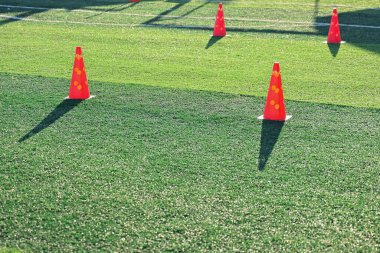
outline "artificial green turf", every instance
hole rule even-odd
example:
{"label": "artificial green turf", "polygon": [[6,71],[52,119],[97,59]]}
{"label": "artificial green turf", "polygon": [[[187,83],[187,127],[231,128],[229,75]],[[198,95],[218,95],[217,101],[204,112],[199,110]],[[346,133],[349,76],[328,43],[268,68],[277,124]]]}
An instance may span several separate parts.
{"label": "artificial green turf", "polygon": [[[182,90],[123,83],[90,82],[91,91],[97,98],[77,103],[61,100],[67,94],[69,80],[9,74],[1,74],[0,137],[0,246],[33,251],[177,251],[311,251],[379,251],[380,215],[379,169],[380,163],[378,152],[380,146],[379,109],[370,109],[287,101],[287,109],[294,117],[284,125],[263,124],[255,118],[262,113],[262,98],[202,91]],[[267,163],[260,167],[259,158]]]}
{"label": "artificial green turf", "polygon": [[[231,36],[218,41],[210,38],[217,4],[200,1],[143,1],[135,5],[119,0],[62,1],[0,0],[0,4],[58,8],[54,10],[30,9],[0,6],[0,15],[31,19],[36,21],[17,21],[4,17],[0,21],[0,252],[103,251],[127,252],[132,251],[279,251],[300,252],[379,251],[380,217],[379,171],[380,107],[378,63],[380,59],[379,29],[342,27],[342,36],[348,43],[333,49],[321,43],[326,37],[327,28],[314,23],[329,23],[332,4],[326,1],[281,0],[271,3],[267,1],[230,1],[224,4],[228,32]],[[260,122],[255,118],[261,114],[273,62],[281,62],[287,108],[293,118],[285,124]],[[76,45],[82,45],[92,94],[98,96],[88,101],[76,102],[63,100],[67,92]],[[338,7],[342,24],[379,26],[379,1],[335,0]],[[276,18],[286,23],[275,23]]]}

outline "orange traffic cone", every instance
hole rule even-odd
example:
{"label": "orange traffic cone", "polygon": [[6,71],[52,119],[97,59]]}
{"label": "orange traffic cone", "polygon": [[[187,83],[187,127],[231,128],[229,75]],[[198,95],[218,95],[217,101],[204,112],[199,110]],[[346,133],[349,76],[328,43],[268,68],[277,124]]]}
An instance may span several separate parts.
{"label": "orange traffic cone", "polygon": [[226,28],[224,18],[223,8],[222,3],[219,3],[217,12],[216,17],[216,19],[214,29],[213,36],[218,37],[222,37],[226,36]]}
{"label": "orange traffic cone", "polygon": [[91,98],[87,79],[81,47],[76,47],[76,51],[73,69],[68,99],[79,99],[83,100]]}
{"label": "orange traffic cone", "polygon": [[339,21],[338,17],[338,13],[336,7],[335,9],[334,7],[333,12],[331,19],[328,35],[327,42],[329,44],[337,44],[342,43],[340,29]]}
{"label": "orange traffic cone", "polygon": [[268,120],[281,121],[285,121],[291,118],[293,116],[286,115],[286,111],[283,93],[281,76],[279,63],[275,61],[273,68],[268,92],[267,99],[264,111],[264,115],[258,117],[259,119]]}

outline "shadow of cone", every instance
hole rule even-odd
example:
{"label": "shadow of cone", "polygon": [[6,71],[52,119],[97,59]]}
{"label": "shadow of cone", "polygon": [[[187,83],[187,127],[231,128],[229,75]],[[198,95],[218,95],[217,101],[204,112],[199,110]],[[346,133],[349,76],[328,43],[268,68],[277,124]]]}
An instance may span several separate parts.
{"label": "shadow of cone", "polygon": [[208,42],[205,48],[206,49],[210,48],[211,47],[215,44],[220,40],[224,38],[222,37],[220,37],[212,36]]}
{"label": "shadow of cone", "polygon": [[341,43],[340,45],[340,43],[336,43],[334,44],[327,44],[330,52],[333,57],[336,57],[338,55]]}
{"label": "shadow of cone", "polygon": [[83,101],[81,100],[64,100],[52,111],[36,126],[21,138],[17,141],[21,143],[26,140],[42,131],[46,128],[55,123],[55,122],[77,106]]}
{"label": "shadow of cone", "polygon": [[70,86],[69,95],[66,99],[78,99],[83,100],[91,98],[88,83],[86,72],[84,65],[84,63],[82,51],[81,47],[76,47],[76,51],[75,56],[71,82]]}
{"label": "shadow of cone", "polygon": [[284,123],[283,121],[270,121],[264,120],[262,124],[261,136],[260,147],[260,152],[258,162],[258,169],[262,171],[263,170],[264,170],[266,165],[273,150],[279,138],[281,131],[283,127]]}
{"label": "shadow of cone", "polygon": [[279,62],[275,62],[274,64],[269,87],[268,92],[267,98],[264,110],[264,114],[257,119],[260,119],[276,121],[285,121],[291,118],[291,115],[286,115],[286,111],[283,92],[281,75],[280,70]]}
{"label": "shadow of cone", "polygon": [[224,17],[223,7],[222,3],[219,3],[214,27],[214,31],[212,36],[217,37],[222,37],[226,36],[226,29]]}

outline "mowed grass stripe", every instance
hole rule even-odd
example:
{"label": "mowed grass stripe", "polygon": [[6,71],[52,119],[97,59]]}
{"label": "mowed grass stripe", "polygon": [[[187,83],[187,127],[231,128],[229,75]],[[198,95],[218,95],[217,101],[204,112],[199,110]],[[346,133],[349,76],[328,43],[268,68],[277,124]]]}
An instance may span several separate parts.
{"label": "mowed grass stripe", "polygon": [[15,22],[1,27],[3,35],[0,40],[0,46],[8,49],[1,52],[0,72],[4,72],[53,77],[68,78],[71,73],[74,49],[78,44],[83,47],[86,66],[90,80],[120,83],[135,83],[175,88],[216,91],[230,93],[262,96],[266,95],[272,65],[274,61],[280,61],[283,75],[285,94],[287,99],[313,102],[379,108],[380,104],[379,89],[374,81],[379,75],[375,62],[379,59],[377,44],[348,44],[342,45],[336,57],[332,56],[328,47],[321,42],[325,38],[309,36],[283,34],[279,35],[258,33],[253,36],[239,33],[210,45],[209,31],[203,31],[162,29],[93,27],[72,25],[72,26]]}
{"label": "mowed grass stripe", "polygon": [[[118,251],[142,250],[147,251],[257,250],[290,251],[320,251],[328,248],[334,251],[354,250],[377,251],[379,229],[379,156],[379,110],[287,101],[288,110],[295,116],[280,129],[272,125],[266,128],[255,118],[262,113],[261,98],[230,94],[164,88],[135,84],[117,84],[91,81],[90,88],[96,98],[74,105],[66,104],[57,108],[67,94],[69,80],[21,75],[0,74],[0,87],[2,94],[0,108],[0,142],[2,149],[0,156],[0,246],[35,251],[75,250],[98,251],[104,249]],[[42,122],[40,131],[21,142],[17,141]],[[260,153],[268,159],[263,170],[258,170]]]}

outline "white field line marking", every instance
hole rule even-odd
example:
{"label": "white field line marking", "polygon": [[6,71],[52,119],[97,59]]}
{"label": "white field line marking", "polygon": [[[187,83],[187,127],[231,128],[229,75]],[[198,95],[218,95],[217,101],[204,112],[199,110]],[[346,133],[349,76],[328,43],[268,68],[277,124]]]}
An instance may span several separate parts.
{"label": "white field line marking", "polygon": [[[206,20],[213,20],[215,17],[185,17],[170,15],[165,15],[143,14],[124,13],[114,12],[107,12],[91,10],[75,9],[77,10],[72,10],[73,12],[92,13],[97,13],[119,15],[146,17],[171,18],[178,18],[189,19]],[[295,24],[307,26],[329,26],[329,23],[315,23],[295,21],[281,20],[256,19],[242,18],[239,17],[235,18],[231,18],[225,17],[225,20],[234,21],[262,22],[269,23],[274,23]],[[20,6],[4,5],[0,5],[0,7],[19,9],[28,9],[43,10],[62,11],[67,12],[67,9],[57,8],[46,8],[38,7]],[[376,29],[380,29],[380,26],[355,25],[353,24],[340,24],[340,26],[349,27],[361,28]],[[119,24],[115,23],[115,25],[122,25],[124,24]],[[84,24],[92,24],[88,23],[82,22]],[[15,18],[19,18],[14,16],[13,16]],[[102,22],[98,24],[103,24]],[[22,20],[24,19],[19,19]],[[91,23],[94,24],[96,23]]]}
{"label": "white field line marking", "polygon": [[[200,0],[198,1],[190,1],[193,2],[197,2],[206,3],[204,2],[213,3],[218,3],[220,2],[228,4],[237,4],[258,5],[267,6],[280,5],[301,6],[306,6],[315,7],[315,3],[285,3],[281,2],[281,3],[272,2],[268,3],[264,3],[249,1],[245,1],[223,0]],[[380,9],[380,7],[356,6],[340,4],[318,4],[319,7],[330,7],[328,8],[336,7],[340,7],[358,9],[371,9],[376,10]],[[157,2],[144,2],[144,4],[156,4],[161,2],[159,1],[155,1]],[[37,8],[41,10],[48,9],[50,8],[42,7],[28,7],[31,8]],[[8,5],[0,5],[1,6],[17,7],[18,6]],[[162,3],[166,3],[164,2],[162,1]],[[24,6],[22,7],[26,7],[28,6]]]}

